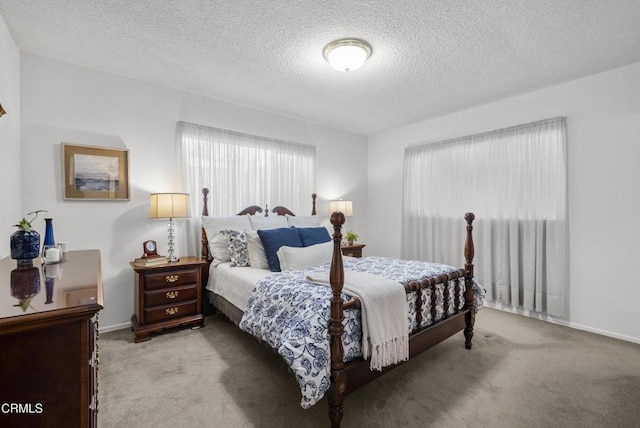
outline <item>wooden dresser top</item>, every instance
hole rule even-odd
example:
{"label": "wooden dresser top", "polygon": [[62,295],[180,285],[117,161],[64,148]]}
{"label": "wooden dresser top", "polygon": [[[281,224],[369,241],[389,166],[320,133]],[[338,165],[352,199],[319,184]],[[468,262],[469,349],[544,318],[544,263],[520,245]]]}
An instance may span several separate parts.
{"label": "wooden dresser top", "polygon": [[84,317],[103,309],[101,258],[99,250],[68,251],[64,256],[62,263],[51,265],[42,265],[40,258],[33,259],[33,266],[26,268],[18,267],[15,260],[8,257],[0,260],[0,333],[14,329],[17,325],[38,324],[56,319],[79,316]]}

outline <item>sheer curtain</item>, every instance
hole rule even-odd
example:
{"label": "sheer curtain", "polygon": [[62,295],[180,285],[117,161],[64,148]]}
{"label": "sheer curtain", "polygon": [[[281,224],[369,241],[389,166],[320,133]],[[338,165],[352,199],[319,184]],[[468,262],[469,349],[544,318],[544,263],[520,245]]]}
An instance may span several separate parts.
{"label": "sheer curtain", "polygon": [[183,185],[186,191],[191,194],[190,202],[193,215],[188,228],[188,248],[197,248],[195,255],[200,253],[200,216],[203,206],[201,189],[205,187],[209,189],[208,208],[210,216],[226,216],[234,214],[247,206],[257,204],[264,208],[267,203],[270,208],[280,205],[285,206],[296,213],[310,214],[311,206],[311,195],[315,190],[315,146],[299,144],[179,121],[177,125],[177,140],[180,151]]}
{"label": "sheer curtain", "polygon": [[568,263],[566,118],[556,118],[437,143],[412,146],[405,149],[402,237],[402,257],[436,261],[458,266],[463,264],[464,228],[464,212],[475,212],[474,240],[476,250],[475,267],[476,281],[484,286],[489,300],[517,308],[563,316],[568,302]]}

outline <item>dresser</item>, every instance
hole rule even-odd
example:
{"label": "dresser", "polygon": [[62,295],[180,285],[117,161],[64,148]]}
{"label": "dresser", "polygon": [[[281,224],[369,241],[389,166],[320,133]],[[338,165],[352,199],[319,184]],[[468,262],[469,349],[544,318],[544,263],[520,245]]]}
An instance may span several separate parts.
{"label": "dresser", "polygon": [[151,333],[158,333],[170,328],[189,325],[193,327],[203,327],[204,318],[201,312],[201,292],[202,268],[207,264],[198,257],[182,257],[178,262],[152,266],[138,266],[132,261],[131,266],[135,273],[135,314],[131,317],[132,328],[135,334],[135,341],[139,342],[151,339]]}
{"label": "dresser", "polygon": [[10,257],[0,260],[0,386],[0,427],[97,427],[98,399],[98,313],[103,307],[103,299],[100,252],[96,249],[64,253],[62,264],[42,265],[39,259],[34,259],[32,267],[18,267]]}

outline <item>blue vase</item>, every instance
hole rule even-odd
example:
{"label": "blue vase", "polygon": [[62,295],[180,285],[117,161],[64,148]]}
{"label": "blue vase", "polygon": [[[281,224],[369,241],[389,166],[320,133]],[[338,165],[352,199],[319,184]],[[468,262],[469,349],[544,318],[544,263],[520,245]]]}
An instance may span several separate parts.
{"label": "blue vase", "polygon": [[51,245],[51,246],[55,245],[54,233],[53,231],[52,218],[45,218],[45,235],[44,239],[43,246]]}
{"label": "blue vase", "polygon": [[40,250],[40,234],[36,231],[32,230],[28,232],[22,230],[18,230],[11,235],[10,238],[11,258],[17,260],[17,264],[20,266],[24,266],[32,264],[32,259],[38,257]]}

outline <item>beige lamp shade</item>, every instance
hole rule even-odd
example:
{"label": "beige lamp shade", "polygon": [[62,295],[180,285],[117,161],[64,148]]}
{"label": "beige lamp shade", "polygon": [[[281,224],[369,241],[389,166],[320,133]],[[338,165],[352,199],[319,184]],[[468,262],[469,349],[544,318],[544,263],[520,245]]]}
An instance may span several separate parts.
{"label": "beige lamp shade", "polygon": [[334,200],[329,202],[329,214],[330,214],[336,211],[342,212],[347,218],[353,216],[353,204],[351,200]]}
{"label": "beige lamp shade", "polygon": [[190,217],[189,208],[189,194],[183,193],[155,193],[150,195],[150,210],[149,219],[175,218],[186,218]]}

